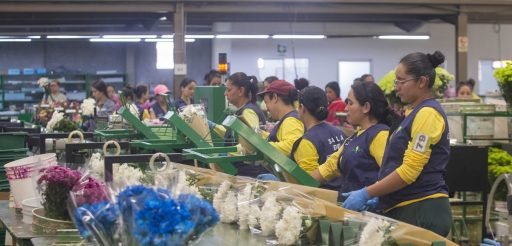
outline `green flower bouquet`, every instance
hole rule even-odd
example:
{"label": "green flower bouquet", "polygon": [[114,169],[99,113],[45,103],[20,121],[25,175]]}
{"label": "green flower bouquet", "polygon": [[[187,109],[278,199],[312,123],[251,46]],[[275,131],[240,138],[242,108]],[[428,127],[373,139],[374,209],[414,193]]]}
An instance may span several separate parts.
{"label": "green flower bouquet", "polygon": [[512,62],[507,62],[506,65],[500,68],[495,69],[494,73],[493,74],[496,79],[497,79],[498,85],[503,95],[503,97],[507,103],[511,104],[512,102]]}
{"label": "green flower bouquet", "polygon": [[[388,99],[390,104],[393,105],[398,104],[402,104],[399,98],[396,94],[396,88],[395,90],[394,80],[396,79],[395,70],[392,70],[382,77],[378,84],[380,88],[381,88]],[[436,77],[433,88],[436,97],[443,97],[444,93],[448,87],[450,81],[454,80],[454,76],[444,69],[445,68],[438,67],[434,70],[436,70]]]}

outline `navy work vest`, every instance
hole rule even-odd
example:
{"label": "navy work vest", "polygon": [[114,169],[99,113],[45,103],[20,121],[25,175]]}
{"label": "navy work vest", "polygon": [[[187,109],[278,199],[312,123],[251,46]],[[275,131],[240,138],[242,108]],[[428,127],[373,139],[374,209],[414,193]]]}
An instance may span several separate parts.
{"label": "navy work vest", "polygon": [[274,127],[270,133],[268,137],[268,141],[271,142],[276,142],[280,141],[277,139],[277,133],[281,125],[288,117],[292,117],[298,119],[298,115],[297,111],[293,110],[294,111],[291,111],[284,116],[282,118]]}
{"label": "navy work vest", "polygon": [[[314,146],[317,152],[319,158],[318,161],[319,164],[323,164],[331,154],[335,153],[340,147],[343,142],[343,132],[338,128],[330,124],[325,122],[321,122],[310,129],[300,138],[295,142],[292,148],[290,156],[296,162],[298,162],[294,159],[294,155],[302,139],[306,139],[310,141]],[[320,186],[322,188],[339,191],[341,186],[341,177],[337,177],[325,183]]]}
{"label": "navy work vest", "polygon": [[[443,116],[445,129],[439,142],[430,146],[431,150],[431,154],[429,160],[416,180],[411,184],[395,192],[379,197],[379,209],[385,210],[393,207],[402,202],[421,198],[438,193],[448,194],[448,188],[443,177],[446,171],[446,166],[449,160],[450,150],[448,135],[448,124],[446,116],[439,103],[434,99],[427,99],[418,105],[401,123],[397,130],[390,136],[383,159],[382,166],[379,173],[379,180],[383,179],[402,165],[405,151],[407,150],[410,140],[415,144],[422,144],[421,142],[411,138],[412,125],[416,115],[422,108],[429,107],[433,108]],[[419,148],[423,148],[426,146],[415,146]]]}
{"label": "navy work vest", "polygon": [[340,159],[338,161],[338,168],[341,174],[343,181],[341,191],[343,193],[357,190],[373,184],[377,181],[380,167],[375,159],[370,152],[370,146],[373,140],[380,132],[390,130],[387,125],[379,123],[372,126],[359,135],[356,133],[346,140],[343,146],[343,149],[340,155]]}

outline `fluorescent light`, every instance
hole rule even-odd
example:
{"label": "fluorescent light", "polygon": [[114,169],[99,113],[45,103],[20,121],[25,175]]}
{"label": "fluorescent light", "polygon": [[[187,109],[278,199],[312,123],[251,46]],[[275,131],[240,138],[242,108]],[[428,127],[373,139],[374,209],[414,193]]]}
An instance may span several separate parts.
{"label": "fluorescent light", "polygon": [[412,40],[426,40],[430,39],[430,36],[428,35],[381,35],[376,37],[379,39],[395,39]]}
{"label": "fluorescent light", "polygon": [[173,38],[174,37],[173,33],[172,35],[161,35],[161,38]]}
{"label": "fluorescent light", "polygon": [[86,39],[95,38],[99,38],[99,36],[86,36],[68,35],[52,35],[45,37],[48,39],[75,39],[88,38]]}
{"label": "fluorescent light", "polygon": [[167,20],[167,17],[164,16],[162,17],[158,20],[163,21]]}
{"label": "fluorescent light", "polygon": [[221,39],[268,39],[269,37],[269,35],[216,35],[216,38]]}
{"label": "fluorescent light", "polygon": [[493,69],[501,68],[506,66],[508,62],[509,63],[512,63],[512,61],[510,60],[503,60],[501,61],[493,61],[492,66]]}
{"label": "fluorescent light", "polygon": [[39,39],[42,37],[40,36],[28,36],[28,38],[35,39]]}
{"label": "fluorescent light", "polygon": [[[148,42],[174,42],[174,39],[170,38],[157,38],[155,39],[146,39],[143,41]],[[185,42],[195,42],[195,39],[191,39],[187,38],[186,37]]]}
{"label": "fluorescent light", "polygon": [[272,35],[272,38],[275,39],[324,39],[327,37],[324,35]]}
{"label": "fluorescent light", "polygon": [[148,42],[174,42],[174,40],[169,38],[156,38],[154,39],[146,39],[143,41]]}
{"label": "fluorescent light", "polygon": [[125,39],[119,38],[93,38],[88,40],[91,42],[139,42],[142,40],[139,38],[123,38]]}
{"label": "fluorescent light", "polygon": [[26,39],[21,39],[17,38],[19,39],[0,39],[0,42],[31,42],[31,39],[25,38]]}
{"label": "fluorescent light", "polygon": [[216,36],[214,35],[185,35],[185,38],[198,39],[212,39]]}
{"label": "fluorescent light", "polygon": [[114,39],[118,38],[123,39],[142,38],[157,38],[157,35],[103,35],[102,38],[113,39]]}

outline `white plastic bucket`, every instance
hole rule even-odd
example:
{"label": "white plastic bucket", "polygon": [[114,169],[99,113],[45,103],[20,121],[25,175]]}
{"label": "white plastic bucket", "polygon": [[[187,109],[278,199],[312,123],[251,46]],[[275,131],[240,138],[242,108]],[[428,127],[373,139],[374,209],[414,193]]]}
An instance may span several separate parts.
{"label": "white plastic bucket", "polygon": [[23,200],[22,205],[22,211],[23,217],[22,221],[27,224],[32,224],[32,211],[36,208],[40,208],[42,207],[41,202],[41,198],[37,197],[32,197],[34,198],[31,198]]}
{"label": "white plastic bucket", "polygon": [[35,197],[36,195],[35,190],[33,187],[33,183],[31,178],[26,178],[22,179],[15,179],[9,180],[10,185],[11,189],[11,192],[14,198],[15,207],[18,208],[22,208],[22,201],[26,199]]}

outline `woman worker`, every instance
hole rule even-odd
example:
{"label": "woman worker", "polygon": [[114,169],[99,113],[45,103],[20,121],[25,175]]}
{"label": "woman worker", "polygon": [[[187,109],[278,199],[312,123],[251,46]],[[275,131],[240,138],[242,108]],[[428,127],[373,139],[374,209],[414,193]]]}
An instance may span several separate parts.
{"label": "woman worker", "polygon": [[[323,90],[314,86],[310,86],[301,91],[298,98],[299,104],[298,111],[298,115],[300,119],[304,124],[306,131],[303,136],[294,143],[290,156],[301,168],[310,173],[316,170],[318,166],[326,161],[328,157],[339,149],[344,139],[343,133],[340,129],[325,122],[328,112],[327,108],[328,106],[327,98]],[[321,188],[329,189],[339,191],[341,184],[341,179],[337,178],[323,184]]]}
{"label": "woman worker", "polygon": [[[256,96],[258,88],[258,82],[255,76],[248,76],[242,72],[238,72],[233,74],[227,79],[225,95],[228,101],[237,108],[235,115],[242,117],[245,123],[252,129],[258,129],[260,125],[264,125],[266,122],[265,116],[261,110],[256,104]],[[248,165],[243,163],[234,163],[238,170],[237,175],[255,177],[259,174],[268,172],[261,166]],[[231,132],[221,125],[217,125],[209,120],[209,127],[214,129],[215,133],[220,136],[224,136],[225,141],[230,145],[234,145],[236,140],[233,136]]]}
{"label": "woman worker", "polygon": [[273,119],[279,119],[279,121],[273,128],[269,134],[265,133],[263,137],[268,136],[269,143],[279,151],[289,157],[294,143],[304,134],[304,124],[299,120],[297,111],[294,106],[294,102],[297,100],[298,92],[294,86],[288,82],[283,80],[276,80],[271,83],[267,89],[257,95],[263,96],[264,101],[270,114]]}
{"label": "woman worker", "polygon": [[[326,162],[319,166],[311,175],[319,181],[324,182],[331,180],[335,177],[340,176],[342,181],[340,192],[348,192],[360,189],[376,182],[381,164],[389,132],[389,127],[395,122],[396,117],[389,107],[388,103],[381,89],[375,83],[367,82],[362,82],[353,85],[348,95],[346,108],[347,116],[347,121],[358,130],[350,137],[345,140],[339,150],[328,158]],[[341,196],[339,200],[345,200]]]}
{"label": "woman worker", "polygon": [[395,71],[396,75],[395,85],[399,98],[409,106],[404,119],[396,131],[390,136],[379,173],[378,182],[348,194],[343,206],[348,209],[357,210],[363,209],[367,201],[375,196],[379,198],[378,208],[386,216],[430,230],[442,236],[447,236],[451,227],[452,219],[450,205],[448,199],[448,188],[443,177],[449,158],[448,124],[446,116],[440,105],[435,99],[432,89],[436,75],[435,68],[444,61],[444,56],[441,52],[437,51],[432,54],[426,54],[418,52],[409,54],[402,58]]}

